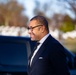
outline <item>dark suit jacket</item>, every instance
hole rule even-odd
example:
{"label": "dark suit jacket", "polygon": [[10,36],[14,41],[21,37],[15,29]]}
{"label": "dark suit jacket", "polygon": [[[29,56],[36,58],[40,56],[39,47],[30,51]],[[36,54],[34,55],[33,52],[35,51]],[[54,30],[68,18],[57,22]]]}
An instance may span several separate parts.
{"label": "dark suit jacket", "polygon": [[[28,69],[28,75],[70,75],[68,69],[66,59],[65,51],[63,46],[56,40],[50,35],[44,42],[38,51],[34,58],[32,62],[32,63],[31,67],[29,64]],[[29,60],[30,62],[30,57]]]}

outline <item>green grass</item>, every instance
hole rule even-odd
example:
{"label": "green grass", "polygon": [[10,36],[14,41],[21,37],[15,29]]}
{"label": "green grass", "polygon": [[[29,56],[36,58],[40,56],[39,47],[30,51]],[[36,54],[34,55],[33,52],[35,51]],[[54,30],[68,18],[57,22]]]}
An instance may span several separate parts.
{"label": "green grass", "polygon": [[76,37],[75,39],[69,38],[65,40],[64,41],[63,45],[72,52],[76,54]]}

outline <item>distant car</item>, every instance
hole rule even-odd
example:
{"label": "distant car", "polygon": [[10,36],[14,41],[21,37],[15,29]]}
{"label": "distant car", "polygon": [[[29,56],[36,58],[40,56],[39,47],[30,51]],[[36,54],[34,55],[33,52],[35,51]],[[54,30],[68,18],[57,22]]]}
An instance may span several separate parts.
{"label": "distant car", "polygon": [[[28,64],[28,56],[30,55],[31,51],[33,48],[35,44],[35,42],[33,42],[29,39],[31,38],[25,37],[11,36],[0,36],[0,75],[29,75],[27,74],[28,70],[27,66]],[[69,67],[69,68],[71,75],[75,73],[76,61],[76,56],[71,52],[65,48],[66,53],[67,57],[66,56],[67,61],[66,61]]]}

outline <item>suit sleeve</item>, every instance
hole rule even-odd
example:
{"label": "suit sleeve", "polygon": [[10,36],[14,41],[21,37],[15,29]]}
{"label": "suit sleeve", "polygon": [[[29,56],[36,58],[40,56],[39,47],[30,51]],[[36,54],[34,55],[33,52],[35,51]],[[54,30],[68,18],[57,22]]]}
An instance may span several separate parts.
{"label": "suit sleeve", "polygon": [[62,45],[58,44],[54,44],[51,48],[53,49],[49,51],[51,51],[50,55],[50,59],[52,64],[52,66],[54,70],[54,73],[55,71],[57,75],[70,75],[69,72],[67,64],[66,57],[65,53],[64,48]]}

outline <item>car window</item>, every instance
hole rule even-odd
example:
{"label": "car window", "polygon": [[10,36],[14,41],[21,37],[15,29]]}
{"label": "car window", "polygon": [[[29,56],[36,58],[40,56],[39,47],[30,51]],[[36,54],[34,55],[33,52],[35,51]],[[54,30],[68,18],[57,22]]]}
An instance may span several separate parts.
{"label": "car window", "polygon": [[[3,43],[0,43],[0,64],[3,65],[27,65],[27,43],[23,43],[19,42],[21,43],[17,42],[19,43],[15,42],[16,43],[12,42],[7,42]],[[30,47],[29,45],[28,47]],[[26,40],[26,42],[27,42],[27,41]]]}

